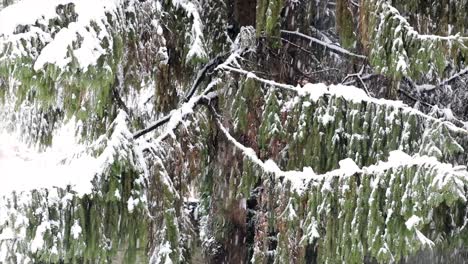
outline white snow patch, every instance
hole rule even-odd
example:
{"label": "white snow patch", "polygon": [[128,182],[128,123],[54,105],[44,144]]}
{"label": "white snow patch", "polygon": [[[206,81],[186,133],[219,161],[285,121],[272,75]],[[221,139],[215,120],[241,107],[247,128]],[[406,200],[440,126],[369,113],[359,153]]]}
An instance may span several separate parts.
{"label": "white snow patch", "polygon": [[456,120],[456,119],[451,109],[447,108],[442,108],[444,109],[441,109],[444,114],[445,118],[448,120]]}
{"label": "white snow patch", "polygon": [[400,55],[398,59],[398,61],[396,67],[396,71],[403,72],[401,73],[405,73],[407,72],[408,66],[406,62],[405,57]]}
{"label": "white snow patch", "polygon": [[347,177],[354,175],[356,173],[361,171],[361,170],[353,160],[349,158],[346,158],[346,159],[339,161],[340,170],[345,173],[343,174]]}
{"label": "white snow patch", "polygon": [[50,222],[44,221],[46,222],[43,222],[37,227],[34,239],[32,241],[30,246],[31,250],[32,253],[36,253],[38,250],[43,248],[44,244],[44,238],[43,240],[44,234],[45,232],[50,229]]}
{"label": "white snow patch", "polygon": [[411,230],[420,223],[422,219],[420,217],[413,215],[405,222],[405,224],[408,230]]}
{"label": "white snow patch", "polygon": [[315,102],[321,97],[328,92],[328,88],[325,84],[321,83],[314,84],[308,83],[301,88],[303,89],[299,89],[299,95],[305,96],[309,96],[309,98]]}
{"label": "white snow patch", "polygon": [[325,114],[321,116],[321,119],[324,126],[325,126],[330,123],[334,121],[334,116],[332,116],[328,113],[325,113]]}
{"label": "white snow patch", "polygon": [[116,189],[114,195],[119,201],[121,198],[121,197],[120,193],[118,189]]}
{"label": "white snow patch", "polygon": [[[0,234],[0,241],[16,239],[14,238],[18,235],[10,228],[4,228]],[[5,221],[0,221],[3,222]]]}
{"label": "white snow patch", "polygon": [[255,74],[251,72],[248,72],[246,76],[247,79],[254,79],[255,78]]}
{"label": "white snow patch", "polygon": [[391,151],[389,154],[388,162],[394,166],[396,165],[400,165],[404,164],[410,160],[411,160],[411,156],[410,156],[402,151],[398,150],[394,150],[396,151]]}
{"label": "white snow patch", "polygon": [[[356,102],[359,103],[359,102],[371,100],[371,98],[366,94],[364,90],[358,88],[353,86],[347,86],[339,84],[340,85],[331,85],[329,88],[330,94],[343,97],[344,98],[350,101]],[[393,102],[397,102],[399,101],[395,101]]]}
{"label": "white snow patch", "polygon": [[75,220],[73,226],[71,228],[71,232],[72,236],[75,240],[79,238],[80,234],[82,233],[82,229],[78,222],[78,220]]}
{"label": "white snow patch", "polygon": [[132,213],[134,209],[139,203],[139,199],[134,199],[134,198],[130,196],[127,202],[127,208],[130,213]]}
{"label": "white snow patch", "polygon": [[431,248],[435,245],[433,241],[432,241],[422,234],[419,230],[415,229],[415,232],[417,237],[421,243],[422,245],[426,246],[426,245],[430,247]]}

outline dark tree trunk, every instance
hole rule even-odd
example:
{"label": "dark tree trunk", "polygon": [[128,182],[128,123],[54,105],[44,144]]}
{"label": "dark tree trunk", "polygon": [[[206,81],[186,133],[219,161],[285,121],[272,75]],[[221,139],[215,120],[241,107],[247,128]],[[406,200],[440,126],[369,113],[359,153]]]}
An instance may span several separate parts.
{"label": "dark tree trunk", "polygon": [[235,0],[234,3],[234,18],[237,23],[239,27],[244,26],[250,26],[248,25],[254,26],[256,21],[256,0]]}

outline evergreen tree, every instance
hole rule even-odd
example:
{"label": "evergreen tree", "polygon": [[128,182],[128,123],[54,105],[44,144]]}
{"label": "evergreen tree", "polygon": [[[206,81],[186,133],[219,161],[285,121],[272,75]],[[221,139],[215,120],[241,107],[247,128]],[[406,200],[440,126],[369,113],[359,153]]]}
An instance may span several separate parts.
{"label": "evergreen tree", "polygon": [[412,262],[429,258],[433,263],[460,262],[467,244],[468,200],[468,94],[466,86],[468,75],[468,1],[338,0],[261,0],[255,1],[135,0],[5,1],[0,2],[0,214],[0,263],[369,263]]}

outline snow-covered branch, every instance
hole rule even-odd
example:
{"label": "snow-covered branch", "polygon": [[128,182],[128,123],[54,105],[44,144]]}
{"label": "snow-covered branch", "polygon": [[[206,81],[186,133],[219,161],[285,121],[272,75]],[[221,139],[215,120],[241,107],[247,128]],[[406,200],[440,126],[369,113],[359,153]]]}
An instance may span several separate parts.
{"label": "snow-covered branch", "polygon": [[430,185],[433,191],[450,192],[455,198],[467,201],[463,190],[468,183],[468,171],[466,171],[466,166],[455,166],[439,162],[435,157],[422,156],[416,155],[412,157],[400,151],[392,151],[387,161],[382,161],[374,165],[360,169],[353,160],[347,158],[339,162],[340,168],[326,173],[322,175],[316,175],[311,167],[304,167],[302,171],[282,171],[274,161],[270,159],[264,162],[259,158],[253,149],[245,146],[234,138],[223,125],[219,117],[215,113],[217,125],[225,137],[251,161],[260,167],[265,172],[272,173],[278,178],[283,178],[291,182],[293,187],[296,191],[300,191],[305,188],[308,182],[313,181],[320,181],[330,179],[334,177],[347,177],[360,174],[364,174],[368,176],[379,177],[390,170],[396,171],[404,167],[411,167],[415,166],[420,170],[425,170],[432,176]]}
{"label": "snow-covered branch", "polygon": [[238,149],[251,161],[257,165],[262,168],[263,172],[272,173],[278,178],[283,177],[293,183],[294,188],[298,191],[304,187],[308,181],[315,178],[315,174],[311,167],[306,167],[301,171],[282,171],[273,160],[270,159],[264,162],[259,158],[253,149],[245,146],[234,138],[223,125],[219,117],[216,117],[216,120],[218,127],[227,139]]}
{"label": "snow-covered branch", "polygon": [[306,35],[297,31],[295,31],[281,30],[282,33],[297,36],[310,40],[310,41],[323,46],[337,53],[365,60],[367,59],[367,57],[363,55],[356,54],[345,49],[337,45],[330,43],[325,42],[316,38]]}
{"label": "snow-covered branch", "polygon": [[133,134],[133,138],[136,139],[137,139],[146,134],[167,123],[170,119],[172,115],[172,111],[171,113],[165,116],[154,123],[146,128],[140,130]]}
{"label": "snow-covered branch", "polygon": [[[96,2],[88,0],[69,0],[60,5],[58,1],[22,1],[3,10],[0,17],[0,48],[6,51],[0,60],[29,56],[35,61],[33,68],[37,71],[44,70],[47,64],[52,64],[62,69],[75,61],[83,71],[87,71],[88,67],[96,65],[98,59],[102,56],[111,52],[111,48],[104,48],[101,43],[106,39],[110,38],[113,30],[117,30],[116,26],[111,27],[106,16],[117,17],[121,11],[119,1],[105,0]],[[73,6],[71,13],[67,14],[71,17],[76,16],[75,20],[68,24],[61,20],[59,13],[64,12],[69,6]],[[58,31],[49,29],[49,24],[64,23]],[[19,27],[27,30],[17,32]]]}
{"label": "snow-covered branch", "polygon": [[300,92],[297,87],[295,87],[291,85],[279,83],[271,80],[269,80],[259,77],[253,73],[242,69],[235,68],[231,66],[225,65],[224,64],[217,67],[220,69],[223,69],[229,71],[239,73],[244,75],[248,78],[250,78],[258,81],[265,84],[284,89],[298,93]]}
{"label": "snow-covered branch", "polygon": [[172,133],[183,120],[186,116],[193,113],[195,106],[205,103],[216,98],[218,93],[214,92],[211,92],[212,86],[208,87],[203,94],[198,96],[194,97],[187,102],[183,104],[180,108],[173,110],[167,115],[157,121],[153,124],[148,127],[134,133],[132,138],[137,139],[151,132],[165,124],[167,124],[166,130],[156,139],[156,142],[160,142]]}
{"label": "snow-covered branch", "polygon": [[[314,101],[318,100],[321,96],[330,95],[340,96],[347,100],[358,102],[366,101],[380,105],[391,105],[395,107],[405,109],[405,111],[416,111],[418,115],[426,119],[444,123],[449,128],[453,130],[462,131],[463,133],[467,133],[466,129],[460,128],[451,122],[449,121],[442,121],[421,112],[413,109],[399,101],[380,99],[370,97],[366,92],[353,86],[337,85],[333,85],[327,86],[321,83],[317,84],[313,84],[309,83],[302,87],[296,87],[291,85],[279,83],[274,81],[265,79],[258,76],[251,72],[224,64],[220,64],[218,68],[244,75],[248,78],[253,79],[270,86],[273,88],[278,88],[294,92],[299,96],[308,97]],[[361,78],[363,79],[368,77],[366,76]]]}
{"label": "snow-covered branch", "polygon": [[468,74],[468,67],[465,68],[459,72],[448,78],[442,81],[439,85],[440,86],[446,85],[447,84],[458,78],[461,78],[463,75]]}
{"label": "snow-covered branch", "polygon": [[[385,0],[366,0],[362,2],[366,7],[368,13],[364,22],[367,32],[362,32],[365,37],[364,44],[370,46],[370,62],[378,72],[395,79],[399,79],[403,76],[409,76],[413,78],[424,76],[441,77],[445,74],[446,66],[456,66],[460,60],[468,55],[468,37],[463,37],[459,32],[455,35],[445,36],[419,34],[390,2]],[[460,56],[453,56],[453,54],[460,54]]]}

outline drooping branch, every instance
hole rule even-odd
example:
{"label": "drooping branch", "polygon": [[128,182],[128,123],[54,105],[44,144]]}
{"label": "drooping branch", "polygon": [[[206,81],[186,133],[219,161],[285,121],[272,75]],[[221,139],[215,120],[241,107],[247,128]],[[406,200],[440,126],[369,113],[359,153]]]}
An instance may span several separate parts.
{"label": "drooping branch", "polygon": [[[426,77],[428,71],[439,77],[445,76],[447,66],[453,66],[466,59],[468,55],[468,37],[463,36],[459,33],[447,36],[421,34],[414,29],[407,20],[396,8],[392,6],[392,1],[380,0],[363,0],[361,4],[364,8],[360,9],[364,18],[366,27],[362,27],[363,43],[369,47],[369,61],[376,71],[398,81],[404,76],[409,76],[412,78]],[[459,54],[454,57],[453,54]]]}
{"label": "drooping branch", "polygon": [[[454,166],[451,164],[439,162],[436,158],[427,156],[410,156],[403,152],[398,150],[391,153],[388,161],[375,164],[367,167],[359,168],[354,161],[350,159],[346,159],[339,162],[339,168],[320,175],[315,174],[313,170],[309,167],[304,167],[301,172],[296,170],[282,171],[274,161],[270,159],[263,161],[259,158],[253,149],[244,145],[234,138],[224,126],[219,115],[213,105],[207,105],[213,115],[217,126],[227,140],[240,150],[245,157],[261,168],[264,172],[271,173],[277,178],[282,178],[291,182],[295,188],[304,188],[308,182],[313,181],[317,182],[335,177],[350,176],[362,174],[371,177],[385,173],[390,169],[394,170],[405,167],[417,167],[421,170],[433,171],[434,170],[438,171],[431,184],[437,192],[445,190],[444,185],[451,185],[454,183],[454,189],[458,192],[454,194],[464,201],[466,201],[463,190],[467,183],[466,179],[468,173],[465,166]],[[429,167],[434,169],[427,169]]]}
{"label": "drooping branch", "polygon": [[284,171],[280,169],[274,161],[270,159],[264,162],[258,157],[256,153],[252,148],[244,146],[244,145],[235,139],[223,125],[218,114],[212,105],[209,105],[210,112],[212,113],[216,121],[217,126],[219,129],[228,140],[231,143],[238,149],[242,152],[242,154],[258,166],[265,172],[272,173],[275,177],[279,178],[283,178],[292,182],[295,182],[294,186],[301,188],[305,186],[307,182],[313,179],[317,179],[315,174],[310,167],[304,168],[303,171]]}

